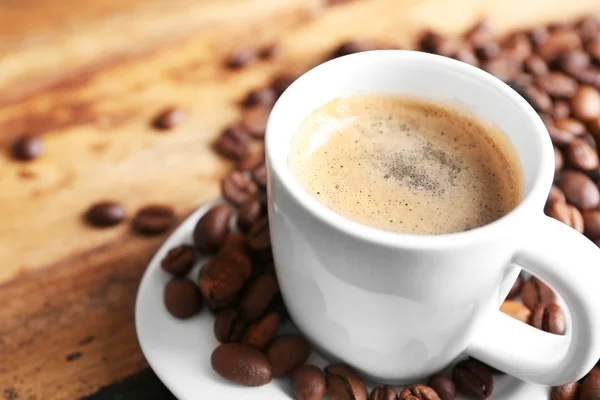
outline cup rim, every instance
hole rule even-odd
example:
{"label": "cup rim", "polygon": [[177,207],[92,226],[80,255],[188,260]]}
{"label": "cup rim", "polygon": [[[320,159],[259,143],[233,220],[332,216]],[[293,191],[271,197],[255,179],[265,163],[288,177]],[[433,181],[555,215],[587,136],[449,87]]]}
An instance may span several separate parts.
{"label": "cup rim", "polygon": [[[528,102],[506,83],[492,75],[472,65],[449,58],[433,54],[409,50],[372,50],[340,57],[323,63],[306,72],[293,82],[279,98],[275,104],[268,119],[265,140],[265,151],[270,181],[277,180],[299,207],[316,219],[341,233],[369,243],[402,248],[434,249],[439,248],[458,247],[490,240],[514,226],[519,220],[527,219],[527,214],[544,204],[553,179],[554,163],[552,145],[545,126],[540,117]],[[332,210],[314,198],[296,181],[286,163],[273,155],[278,152],[285,151],[286,161],[289,148],[281,149],[274,143],[275,125],[280,118],[278,114],[285,114],[286,110],[294,106],[293,92],[295,88],[306,83],[324,70],[335,68],[339,71],[344,71],[344,65],[358,61],[369,59],[373,62],[393,59],[398,62],[409,60],[426,63],[436,63],[443,67],[467,74],[502,94],[509,101],[514,103],[525,115],[534,128],[530,134],[535,135],[536,145],[540,153],[540,162],[537,166],[531,186],[515,208],[500,218],[486,225],[466,231],[439,235],[423,235],[393,232],[371,227],[350,219]]]}

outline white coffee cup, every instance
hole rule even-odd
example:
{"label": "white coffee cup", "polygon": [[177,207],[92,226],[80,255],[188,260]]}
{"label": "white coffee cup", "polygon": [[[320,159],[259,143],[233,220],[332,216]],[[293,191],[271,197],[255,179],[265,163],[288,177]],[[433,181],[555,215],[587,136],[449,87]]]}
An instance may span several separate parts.
{"label": "white coffee cup", "polygon": [[[548,134],[540,118],[524,99],[503,82],[478,68],[447,58],[419,52],[393,50],[360,53],[326,62],[303,75],[286,90],[273,109],[267,126],[266,149],[268,174],[270,231],[277,274],[285,303],[295,324],[324,355],[349,364],[367,376],[378,381],[397,383],[416,380],[437,372],[465,355],[472,356],[493,367],[527,381],[551,385],[560,385],[578,380],[594,366],[600,355],[600,251],[597,246],[571,228],[544,215],[543,209],[553,178],[554,154]],[[407,95],[453,103],[502,129],[515,147],[524,171],[525,195],[518,207],[502,218],[486,226],[460,233],[435,236],[422,236],[387,232],[354,222],[327,208],[304,191],[288,169],[287,158],[290,143],[300,124],[313,110],[335,98],[357,94],[372,93]],[[543,279],[563,297],[571,315],[566,336],[549,335],[497,311],[522,268]]]}

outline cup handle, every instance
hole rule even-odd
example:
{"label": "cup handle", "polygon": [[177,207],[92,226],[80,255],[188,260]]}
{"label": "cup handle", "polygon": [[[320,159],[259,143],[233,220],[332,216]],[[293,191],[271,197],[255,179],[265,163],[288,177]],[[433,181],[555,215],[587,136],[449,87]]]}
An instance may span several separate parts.
{"label": "cup handle", "polygon": [[570,311],[572,319],[566,336],[554,335],[534,328],[508,316],[499,311],[490,313],[474,333],[472,343],[467,350],[467,354],[497,369],[524,380],[540,384],[556,386],[579,380],[596,364],[600,355],[600,286],[600,249],[593,243],[571,228],[556,220],[543,216],[535,225],[520,249],[516,251],[513,262],[545,281],[561,295]]}

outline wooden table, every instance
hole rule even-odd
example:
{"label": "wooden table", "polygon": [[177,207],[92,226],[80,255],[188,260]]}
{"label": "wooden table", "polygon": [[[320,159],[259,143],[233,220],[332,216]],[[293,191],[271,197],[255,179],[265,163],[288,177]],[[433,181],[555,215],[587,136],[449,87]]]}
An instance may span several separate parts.
{"label": "wooden table", "polygon": [[[164,237],[141,238],[131,234],[128,223],[106,230],[93,230],[82,223],[81,215],[92,202],[105,199],[121,200],[131,216],[137,208],[152,201],[173,204],[180,219],[218,194],[218,181],[230,165],[214,154],[209,146],[220,129],[236,117],[238,100],[250,89],[262,85],[281,71],[301,71],[323,59],[324,54],[343,39],[358,37],[392,40],[403,47],[410,47],[419,31],[430,27],[445,33],[462,31],[484,16],[489,18],[499,33],[547,22],[571,18],[599,8],[597,0],[454,0],[362,0],[329,7],[324,0],[97,0],[93,2],[59,2],[47,0],[23,0],[0,2],[0,261],[0,399],[72,399],[88,396],[92,399],[167,399],[172,397],[148,368],[138,346],[133,325],[135,292],[148,261]],[[239,72],[223,70],[223,58],[239,44],[256,47],[278,41],[285,51],[278,62],[261,62]],[[8,146],[16,137],[28,132],[42,133],[46,149],[42,158],[28,164],[9,159]],[[152,130],[148,123],[157,111],[170,104],[182,107],[188,115],[185,124],[167,133]]]}

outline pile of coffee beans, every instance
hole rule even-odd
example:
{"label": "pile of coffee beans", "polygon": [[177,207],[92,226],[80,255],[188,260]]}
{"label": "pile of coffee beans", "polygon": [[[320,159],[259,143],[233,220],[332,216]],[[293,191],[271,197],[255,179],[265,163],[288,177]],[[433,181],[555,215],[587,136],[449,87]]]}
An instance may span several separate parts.
{"label": "pile of coffee beans", "polygon": [[[309,343],[301,335],[279,335],[279,327],[288,317],[280,295],[271,252],[266,209],[266,177],[263,151],[253,152],[256,143],[262,148],[268,114],[279,95],[292,83],[296,76],[279,76],[267,87],[254,89],[240,100],[241,118],[225,128],[214,144],[214,149],[224,157],[236,161],[236,167],[221,180],[222,197],[229,203],[216,205],[200,218],[194,230],[193,243],[176,246],[162,259],[161,267],[174,277],[165,288],[164,299],[167,310],[177,318],[189,318],[200,311],[204,302],[216,314],[214,333],[221,345],[214,350],[211,360],[214,370],[227,379],[246,386],[259,386],[269,383],[273,377],[290,377],[290,392],[295,399],[322,399],[328,392],[332,399],[410,400],[452,400],[459,393],[474,399],[486,399],[492,395],[496,371],[474,359],[465,360],[454,366],[451,376],[434,375],[426,385],[418,384],[398,390],[388,386],[375,387],[370,393],[361,377],[347,365],[328,365],[324,370],[305,363],[310,353]],[[600,15],[593,15],[570,24],[558,24],[515,33],[501,39],[495,37],[488,23],[480,23],[461,36],[443,36],[427,31],[418,43],[420,50],[450,57],[478,66],[505,81],[521,94],[540,114],[547,127],[554,146],[556,162],[555,179],[545,210],[548,215],[569,225],[600,245],[600,164],[597,144],[600,144]],[[554,291],[537,278],[520,276],[500,309],[505,313],[536,328],[561,336],[567,330],[565,313],[557,303]],[[596,368],[580,381],[552,389],[551,400],[588,400],[600,398],[600,369]],[[281,50],[278,45],[271,45],[257,51],[246,48],[235,49],[224,62],[226,68],[239,69],[248,66],[258,59],[270,59]],[[362,39],[344,42],[330,52],[330,58],[378,48],[393,48]],[[197,283],[184,278],[195,263],[197,252],[213,256],[202,268]],[[123,217],[112,209],[113,217],[96,225],[108,224]],[[231,231],[230,226],[237,226],[239,231]],[[157,122],[162,127],[170,124]]]}

